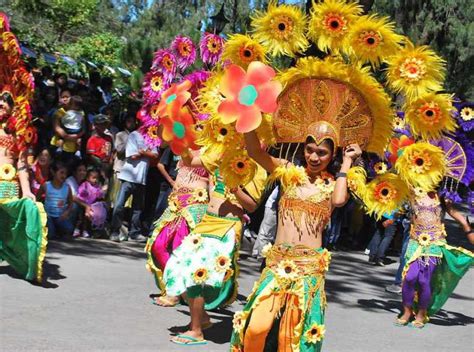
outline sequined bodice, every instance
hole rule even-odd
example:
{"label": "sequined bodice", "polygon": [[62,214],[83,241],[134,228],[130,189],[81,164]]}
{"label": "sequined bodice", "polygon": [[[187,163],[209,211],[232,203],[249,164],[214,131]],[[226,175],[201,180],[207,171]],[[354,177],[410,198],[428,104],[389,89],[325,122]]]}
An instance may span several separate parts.
{"label": "sequined bodice", "polygon": [[424,203],[422,199],[413,199],[411,203],[413,215],[411,233],[412,238],[416,238],[422,235],[429,235],[433,241],[445,237],[444,225],[441,220],[442,209],[438,197],[430,200],[429,204]]}

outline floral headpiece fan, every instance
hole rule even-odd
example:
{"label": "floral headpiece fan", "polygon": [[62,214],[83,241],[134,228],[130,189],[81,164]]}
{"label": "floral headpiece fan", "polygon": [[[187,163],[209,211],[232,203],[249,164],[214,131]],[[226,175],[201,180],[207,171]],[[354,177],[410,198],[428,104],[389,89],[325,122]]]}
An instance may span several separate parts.
{"label": "floral headpiece fan", "polygon": [[16,148],[20,151],[26,150],[28,146],[35,143],[37,137],[36,130],[32,124],[32,116],[29,101],[33,98],[34,86],[32,75],[26,70],[20,57],[21,51],[17,38],[10,30],[8,18],[4,13],[0,12],[0,93],[8,92],[12,97],[14,101],[14,107],[11,116],[8,116],[8,121],[0,121],[7,124],[9,130],[12,131],[16,138]]}

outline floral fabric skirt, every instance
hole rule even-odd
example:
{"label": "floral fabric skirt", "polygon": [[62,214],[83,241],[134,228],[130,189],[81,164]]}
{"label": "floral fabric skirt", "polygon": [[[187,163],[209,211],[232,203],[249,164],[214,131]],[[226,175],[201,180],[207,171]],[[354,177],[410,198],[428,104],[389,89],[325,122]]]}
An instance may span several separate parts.
{"label": "floral fabric skirt", "polygon": [[166,286],[163,280],[163,271],[173,251],[180,246],[185,237],[200,223],[207,209],[207,204],[193,201],[192,194],[183,194],[176,198],[181,203],[171,202],[169,206],[158,220],[152,235],[148,240],[145,249],[147,256],[147,269],[153,273],[157,286],[163,294],[166,294]]}
{"label": "floral fabric skirt", "polygon": [[325,334],[324,315],[326,304],[326,298],[324,288],[325,276],[330,260],[330,253],[325,249],[312,249],[305,246],[294,246],[286,244],[279,244],[266,251],[267,265],[249,297],[247,303],[242,311],[235,314],[233,322],[233,333],[231,343],[231,351],[255,351],[271,350],[285,351],[320,351]]}
{"label": "floral fabric skirt", "polygon": [[236,298],[237,290],[235,279],[238,271],[237,262],[242,225],[239,218],[220,217],[206,212],[202,220],[190,234],[186,236],[181,245],[174,250],[165,268],[163,277],[168,295],[178,296],[192,289],[201,288],[205,302],[205,308],[209,310],[231,303]]}

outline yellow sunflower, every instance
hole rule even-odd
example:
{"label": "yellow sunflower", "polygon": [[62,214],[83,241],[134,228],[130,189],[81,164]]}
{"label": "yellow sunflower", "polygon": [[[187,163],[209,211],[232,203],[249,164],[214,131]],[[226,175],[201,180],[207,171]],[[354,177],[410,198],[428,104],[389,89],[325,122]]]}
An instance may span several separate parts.
{"label": "yellow sunflower", "polygon": [[225,154],[222,160],[221,167],[221,173],[224,180],[226,184],[230,189],[245,185],[249,183],[254,177],[257,170],[257,166],[255,162],[247,155],[245,151],[238,151],[236,152],[229,152]]}
{"label": "yellow sunflower", "polygon": [[420,235],[419,235],[417,239],[419,244],[422,246],[426,246],[430,245],[431,241],[431,236],[429,234],[423,233]]}
{"label": "yellow sunflower", "polygon": [[403,36],[399,35],[394,32],[394,24],[390,22],[388,18],[379,18],[373,14],[368,16],[362,16],[355,21],[349,30],[347,39],[347,43],[343,47],[345,52],[349,55],[353,56],[364,63],[369,62],[373,67],[378,67],[385,58],[392,55],[395,55],[400,48],[400,44],[403,40]]}
{"label": "yellow sunflower", "polygon": [[276,144],[276,138],[273,131],[272,116],[271,114],[262,114],[262,121],[260,125],[256,130],[257,135],[262,144],[266,146],[271,146]]}
{"label": "yellow sunflower", "polygon": [[405,120],[399,117],[395,117],[393,121],[393,128],[397,130],[402,130],[405,126],[406,125]]}
{"label": "yellow sunflower", "polygon": [[374,214],[378,220],[386,213],[391,213],[397,210],[407,198],[409,193],[409,190],[407,186],[399,176],[392,173],[384,173],[386,174],[379,175],[367,184],[361,192],[360,197],[367,208],[369,214]]}
{"label": "yellow sunflower", "polygon": [[469,107],[465,107],[460,111],[460,115],[461,119],[465,121],[469,121],[473,119],[474,119],[473,110],[473,109]]}
{"label": "yellow sunflower", "polygon": [[234,274],[234,270],[230,268],[226,270],[223,280],[225,282],[229,280]]}
{"label": "yellow sunflower", "polygon": [[208,271],[207,269],[202,267],[203,268],[198,268],[193,274],[193,279],[196,284],[202,284],[208,279],[209,275]]}
{"label": "yellow sunflower", "polygon": [[291,260],[282,260],[278,265],[276,270],[276,274],[279,279],[293,281],[297,279],[298,277],[299,270],[296,264]]}
{"label": "yellow sunflower", "polygon": [[265,56],[265,50],[263,46],[257,41],[248,36],[249,35],[235,34],[229,37],[225,44],[222,56],[222,60],[229,60],[233,63],[247,70],[248,65],[253,61],[259,61],[267,64],[267,60]]}
{"label": "yellow sunflower", "polygon": [[302,10],[296,6],[286,5],[277,5],[277,0],[271,0],[269,4],[266,12],[257,11],[255,16],[252,17],[252,26],[254,30],[253,37],[263,45],[269,52],[271,56],[284,55],[292,57],[296,54],[305,51],[310,44],[305,36],[306,17]]}
{"label": "yellow sunflower", "polygon": [[241,333],[243,330],[245,326],[245,324],[249,314],[248,312],[240,311],[239,311],[235,313],[233,319],[233,328],[236,332]]}
{"label": "yellow sunflower", "polygon": [[348,3],[344,0],[326,0],[322,2],[313,2],[308,28],[308,36],[322,51],[326,52],[330,51],[337,52],[342,48],[346,37],[351,26],[362,12],[362,7],[355,3]]}
{"label": "yellow sunflower", "polygon": [[16,169],[10,164],[4,164],[0,166],[0,180],[9,181],[11,181],[16,175]]}
{"label": "yellow sunflower", "polygon": [[404,148],[402,155],[396,160],[395,167],[401,178],[409,185],[413,188],[418,187],[427,192],[433,190],[442,179],[446,170],[446,162],[444,153],[441,149],[426,142],[417,142]]}
{"label": "yellow sunflower", "polygon": [[222,272],[226,271],[230,268],[231,262],[231,261],[229,257],[225,255],[220,255],[216,258],[215,263],[215,268],[217,272]]}
{"label": "yellow sunflower", "polygon": [[445,61],[427,46],[414,47],[413,43],[407,42],[405,47],[392,56],[387,59],[388,66],[387,75],[387,81],[392,90],[398,93],[403,93],[408,100],[412,100],[426,93],[442,90],[442,86],[445,75]]}
{"label": "yellow sunflower", "polygon": [[415,136],[418,136],[424,139],[433,139],[440,138],[444,132],[453,132],[456,128],[456,123],[453,114],[455,110],[452,104],[452,96],[447,94],[439,94],[429,93],[407,103],[404,109],[406,113],[406,119],[410,124],[411,130]]}
{"label": "yellow sunflower", "polygon": [[194,201],[200,203],[204,203],[208,201],[208,194],[206,190],[204,189],[195,189],[192,194],[193,198]]}
{"label": "yellow sunflower", "polygon": [[201,247],[203,240],[202,236],[199,234],[191,234],[187,236],[186,236],[183,242],[184,242],[186,246],[195,250]]}
{"label": "yellow sunflower", "polygon": [[196,101],[200,112],[204,114],[211,114],[211,119],[218,117],[217,109],[219,105],[224,99],[219,90],[220,82],[224,72],[224,70],[218,68],[213,71],[211,75],[203,84],[199,91]]}
{"label": "yellow sunflower", "polygon": [[388,169],[387,166],[387,164],[385,162],[381,161],[382,162],[378,162],[374,165],[374,169],[376,173],[376,174],[380,175],[386,173]]}
{"label": "yellow sunflower", "polygon": [[419,187],[416,187],[413,189],[415,197],[421,198],[422,197],[426,195],[426,193],[423,189]]}
{"label": "yellow sunflower", "polygon": [[312,344],[315,344],[323,340],[325,333],[325,326],[323,325],[319,325],[315,322],[304,334],[306,341]]}

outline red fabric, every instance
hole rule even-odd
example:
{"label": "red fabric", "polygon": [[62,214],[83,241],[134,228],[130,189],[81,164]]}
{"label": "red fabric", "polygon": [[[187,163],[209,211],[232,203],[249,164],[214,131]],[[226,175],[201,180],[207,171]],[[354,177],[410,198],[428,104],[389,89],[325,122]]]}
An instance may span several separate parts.
{"label": "red fabric", "polygon": [[111,157],[112,153],[112,138],[107,135],[103,136],[95,135],[90,137],[87,143],[87,154],[95,156],[101,160],[105,162],[109,161]]}

